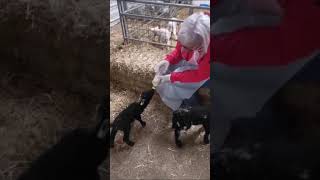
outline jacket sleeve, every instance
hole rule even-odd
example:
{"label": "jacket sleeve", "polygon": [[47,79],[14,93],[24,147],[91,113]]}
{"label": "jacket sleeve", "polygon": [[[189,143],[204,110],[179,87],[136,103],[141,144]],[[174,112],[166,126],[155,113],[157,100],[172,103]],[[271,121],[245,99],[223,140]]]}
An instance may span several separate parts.
{"label": "jacket sleeve", "polygon": [[165,56],[165,60],[170,61],[168,62],[172,65],[179,63],[182,60],[181,49],[182,46],[181,45],[178,41],[177,44],[174,50],[170,53]]}
{"label": "jacket sleeve", "polygon": [[181,72],[175,72],[171,73],[171,77],[170,79],[172,83],[176,82],[189,83],[193,83],[202,81],[206,79],[210,78],[210,49],[207,54],[201,59],[197,69],[193,70],[188,70]]}

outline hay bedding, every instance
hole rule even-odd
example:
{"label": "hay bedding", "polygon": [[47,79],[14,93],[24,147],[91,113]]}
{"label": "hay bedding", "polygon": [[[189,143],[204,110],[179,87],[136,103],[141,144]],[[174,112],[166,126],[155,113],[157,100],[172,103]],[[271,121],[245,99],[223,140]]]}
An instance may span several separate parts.
{"label": "hay bedding", "polygon": [[117,51],[117,48],[121,48],[122,42],[123,44],[123,40],[122,33],[121,25],[120,23],[111,27],[110,28],[110,51],[111,53]]}
{"label": "hay bedding", "polygon": [[[48,90],[39,86],[37,80],[25,74],[19,75],[11,73],[1,73],[0,84],[0,161],[0,180],[16,179],[22,171],[26,169],[31,161],[36,158],[39,154],[58,141],[64,134],[77,127],[91,127],[95,125],[94,112],[94,107],[88,107],[83,105],[78,95],[62,93]],[[106,164],[100,168],[101,175],[106,178]]]}
{"label": "hay bedding", "polygon": [[151,82],[154,76],[154,72],[153,68],[157,62],[163,59],[166,54],[170,52],[169,50],[163,50],[158,48],[151,45],[143,44],[139,45],[130,44],[123,46],[117,51],[111,51],[110,62],[110,74],[111,72],[110,80],[122,84],[122,86],[132,90],[139,91],[146,88],[151,88]]}
{"label": "hay bedding", "polygon": [[[177,149],[174,143],[173,134],[170,121],[171,115],[170,111],[160,102],[159,97],[155,96],[143,114],[142,119],[146,121],[147,126],[143,129],[138,122],[135,122],[130,137],[136,144],[132,147],[128,146],[120,140],[115,144],[115,148],[111,150],[111,157],[110,161],[111,169],[111,179],[210,179],[210,167],[209,156],[210,150],[208,145],[202,145],[203,134],[200,135],[200,127],[197,127],[185,134],[182,133],[182,139],[185,144],[184,149]],[[121,111],[130,103],[137,99],[139,95],[123,89],[113,84],[111,88],[110,117],[112,122],[117,115]],[[116,139],[122,139],[122,134],[117,133]]]}
{"label": "hay bedding", "polygon": [[43,24],[52,28],[60,34],[68,34],[72,37],[77,37],[86,38],[91,35],[100,36],[105,36],[106,32],[106,28],[109,24],[109,19],[107,19],[106,10],[106,4],[104,1],[94,0],[89,1],[85,0],[71,0],[67,1],[61,0],[12,0],[8,1],[0,1],[0,14],[1,22],[5,22],[10,17],[16,16],[20,18],[22,17],[30,24],[30,28],[25,31],[36,28],[41,30],[40,26]]}

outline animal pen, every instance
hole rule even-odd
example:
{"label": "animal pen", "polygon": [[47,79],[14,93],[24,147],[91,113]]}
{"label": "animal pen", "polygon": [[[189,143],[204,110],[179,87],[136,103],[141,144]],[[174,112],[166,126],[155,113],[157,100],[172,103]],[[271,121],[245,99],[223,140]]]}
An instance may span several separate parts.
{"label": "animal pen", "polygon": [[118,7],[123,38],[125,43],[132,42],[148,43],[156,45],[171,47],[175,47],[177,38],[177,34],[180,25],[183,20],[192,14],[196,12],[206,11],[210,11],[210,6],[200,6],[190,5],[192,0],[170,0],[156,1],[134,0],[117,0]]}

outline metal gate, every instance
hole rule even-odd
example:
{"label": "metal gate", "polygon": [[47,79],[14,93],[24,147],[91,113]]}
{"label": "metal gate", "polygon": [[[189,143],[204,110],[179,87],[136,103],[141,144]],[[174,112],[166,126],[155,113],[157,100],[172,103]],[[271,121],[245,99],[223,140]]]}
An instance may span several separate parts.
{"label": "metal gate", "polygon": [[195,12],[204,11],[210,11],[210,6],[198,6],[190,5],[192,1],[190,0],[164,0],[160,1],[128,0],[117,0],[122,31],[123,38],[125,43],[132,42],[141,42],[154,44],[164,46],[174,47],[176,43],[176,35],[179,29],[180,24],[184,19],[190,15]]}

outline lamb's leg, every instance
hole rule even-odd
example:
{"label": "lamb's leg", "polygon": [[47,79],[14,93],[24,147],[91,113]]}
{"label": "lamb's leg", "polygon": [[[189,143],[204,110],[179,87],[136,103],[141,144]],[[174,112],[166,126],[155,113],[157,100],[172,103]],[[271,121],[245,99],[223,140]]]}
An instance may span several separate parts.
{"label": "lamb's leg", "polygon": [[110,137],[110,146],[113,147],[114,147],[114,142],[117,131],[117,129],[116,128],[112,128],[111,134]]}
{"label": "lamb's leg", "polygon": [[210,129],[208,128],[210,128],[208,124],[206,123],[204,124],[203,125],[203,126],[205,130],[204,138],[204,142],[205,144],[209,144],[209,139]]}
{"label": "lamb's leg", "polygon": [[170,45],[170,36],[168,40],[167,38],[166,41],[167,45]]}
{"label": "lamb's leg", "polygon": [[124,130],[124,134],[123,141],[127,143],[129,146],[133,146],[134,144],[134,142],[130,141],[129,138],[130,134],[131,126],[130,126],[125,129]]}
{"label": "lamb's leg", "polygon": [[177,26],[173,27],[173,36],[174,40],[175,40],[179,39],[177,37],[177,32],[176,27]]}
{"label": "lamb's leg", "polygon": [[175,130],[175,142],[178,147],[182,147],[182,143],[180,139],[179,141],[180,131],[181,130],[175,129]]}
{"label": "lamb's leg", "polygon": [[169,39],[166,39],[166,45],[167,43],[166,50],[169,50],[170,42],[170,36]]}
{"label": "lamb's leg", "polygon": [[137,116],[136,118],[140,123],[142,126],[143,127],[147,126],[146,125],[146,122],[144,121],[142,121],[141,115]]}
{"label": "lamb's leg", "polygon": [[176,32],[173,33],[174,40],[177,40],[178,39],[177,36]]}
{"label": "lamb's leg", "polygon": [[153,40],[157,40],[156,39],[157,36],[155,32],[153,35]]}

